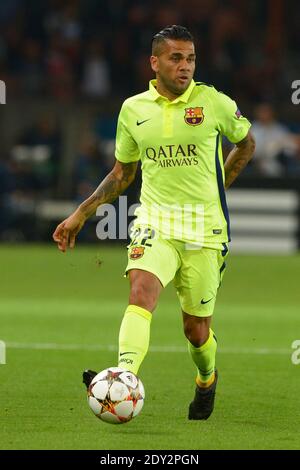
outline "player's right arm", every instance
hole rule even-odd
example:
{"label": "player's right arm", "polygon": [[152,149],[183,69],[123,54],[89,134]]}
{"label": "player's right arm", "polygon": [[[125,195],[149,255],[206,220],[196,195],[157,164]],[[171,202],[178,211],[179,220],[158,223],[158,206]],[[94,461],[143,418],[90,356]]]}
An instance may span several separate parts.
{"label": "player's right arm", "polygon": [[73,248],[75,245],[75,238],[87,219],[96,212],[97,207],[103,204],[113,202],[131,184],[135,177],[139,158],[140,158],[138,146],[133,137],[130,128],[131,123],[135,123],[133,116],[135,117],[135,112],[130,105],[130,100],[126,100],[123,104],[118,118],[118,122],[116,140],[116,162],[114,167],[101,183],[91,196],[84,201],[76,210],[76,211],[61,223],[57,227],[53,235],[53,239],[58,245],[60,251],[65,252],[68,247]]}
{"label": "player's right arm", "polygon": [[98,206],[106,203],[110,203],[119,197],[134,180],[137,168],[138,162],[123,163],[117,160],[113,169],[105,178],[91,195],[84,201],[80,205],[70,216],[58,225],[53,234],[53,239],[58,245],[58,249],[63,252],[65,252],[67,248],[74,248],[76,236],[83,226],[85,222],[91,215],[95,213]]}

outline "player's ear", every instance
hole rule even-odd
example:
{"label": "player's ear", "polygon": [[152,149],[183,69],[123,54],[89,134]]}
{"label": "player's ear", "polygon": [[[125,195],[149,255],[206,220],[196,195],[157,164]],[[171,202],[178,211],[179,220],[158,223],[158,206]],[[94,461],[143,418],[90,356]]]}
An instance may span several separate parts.
{"label": "player's ear", "polygon": [[152,70],[156,73],[157,73],[159,69],[158,64],[158,58],[159,57],[151,55],[153,56],[150,57],[150,62]]}

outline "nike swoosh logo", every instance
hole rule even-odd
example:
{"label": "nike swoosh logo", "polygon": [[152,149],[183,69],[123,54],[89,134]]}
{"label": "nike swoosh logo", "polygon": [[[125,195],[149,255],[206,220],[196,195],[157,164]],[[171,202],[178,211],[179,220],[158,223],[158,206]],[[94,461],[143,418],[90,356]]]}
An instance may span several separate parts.
{"label": "nike swoosh logo", "polygon": [[138,119],[136,123],[137,125],[138,126],[150,120],[151,118],[144,120],[139,122]]}
{"label": "nike swoosh logo", "polygon": [[127,352],[120,353],[120,357],[126,354],[138,354],[135,352],[129,352],[131,351]]}
{"label": "nike swoosh logo", "polygon": [[211,301],[213,298],[209,299],[208,301],[204,301],[204,299],[201,300],[201,304],[205,304]]}

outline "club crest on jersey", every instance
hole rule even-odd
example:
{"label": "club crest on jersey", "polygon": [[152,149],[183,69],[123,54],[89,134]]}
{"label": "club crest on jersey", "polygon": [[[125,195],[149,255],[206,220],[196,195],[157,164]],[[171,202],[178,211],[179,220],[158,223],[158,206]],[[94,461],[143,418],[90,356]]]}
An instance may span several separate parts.
{"label": "club crest on jersey", "polygon": [[193,126],[200,125],[203,121],[204,120],[203,107],[197,107],[193,108],[185,108],[185,114],[184,119],[186,123]]}
{"label": "club crest on jersey", "polygon": [[134,260],[138,259],[142,257],[144,253],[144,249],[146,248],[139,246],[141,247],[133,247],[130,252],[130,256],[129,254],[130,259]]}

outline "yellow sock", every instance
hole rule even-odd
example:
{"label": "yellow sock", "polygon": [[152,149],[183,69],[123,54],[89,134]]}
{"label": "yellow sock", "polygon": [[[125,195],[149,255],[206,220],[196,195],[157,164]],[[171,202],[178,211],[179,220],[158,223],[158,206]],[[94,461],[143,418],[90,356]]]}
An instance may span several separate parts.
{"label": "yellow sock", "polygon": [[197,374],[196,383],[201,387],[208,387],[214,380],[215,363],[215,359],[217,344],[213,331],[210,328],[209,336],[207,340],[204,344],[197,348],[193,346],[189,341],[188,346],[192,359],[195,364],[197,368]]}
{"label": "yellow sock", "polygon": [[150,338],[150,327],[152,316],[151,312],[141,307],[134,305],[129,305],[126,310],[121,324],[119,336],[119,354],[118,367],[128,370],[136,374],[148,350]]}

